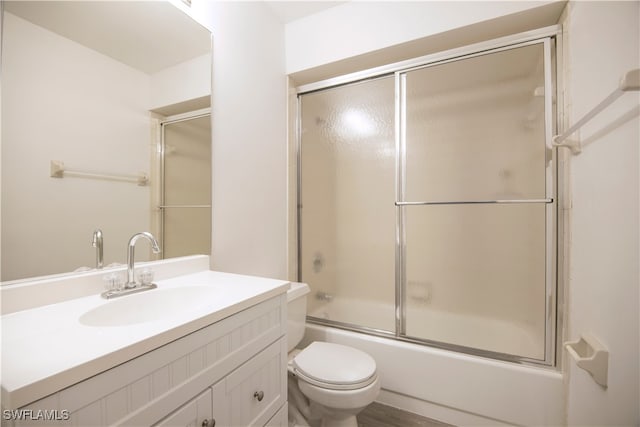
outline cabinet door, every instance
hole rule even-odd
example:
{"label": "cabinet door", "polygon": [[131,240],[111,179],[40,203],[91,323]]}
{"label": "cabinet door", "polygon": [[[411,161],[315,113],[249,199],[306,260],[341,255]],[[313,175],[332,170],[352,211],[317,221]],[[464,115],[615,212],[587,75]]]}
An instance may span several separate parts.
{"label": "cabinet door", "polygon": [[228,425],[235,426],[264,426],[270,419],[284,404],[286,400],[286,342],[281,338],[251,359],[228,376],[225,381],[226,385],[226,393],[229,415]]}
{"label": "cabinet door", "polygon": [[271,419],[267,423],[264,427],[288,427],[288,406],[286,402]]}
{"label": "cabinet door", "polygon": [[214,423],[212,419],[212,393],[211,389],[207,389],[197,397],[187,403],[154,426],[158,427],[213,427]]}

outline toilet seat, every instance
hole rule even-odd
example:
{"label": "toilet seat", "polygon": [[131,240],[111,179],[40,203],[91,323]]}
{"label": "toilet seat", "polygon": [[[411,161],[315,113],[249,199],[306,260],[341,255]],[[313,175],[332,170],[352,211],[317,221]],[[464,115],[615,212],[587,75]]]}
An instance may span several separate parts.
{"label": "toilet seat", "polygon": [[377,378],[375,360],[368,354],[354,348],[337,344],[324,342],[313,342],[294,357],[292,363],[294,373],[307,383],[329,390],[354,390],[366,387],[374,382]]}

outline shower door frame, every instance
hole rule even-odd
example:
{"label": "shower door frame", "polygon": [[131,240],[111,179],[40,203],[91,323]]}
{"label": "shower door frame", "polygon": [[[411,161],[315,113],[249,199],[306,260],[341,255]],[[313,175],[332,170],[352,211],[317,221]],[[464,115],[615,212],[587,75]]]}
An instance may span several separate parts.
{"label": "shower door frame", "polygon": [[[552,138],[557,131],[562,113],[558,108],[561,91],[561,74],[555,70],[562,57],[561,26],[556,25],[446,51],[313,83],[297,87],[296,147],[297,175],[297,280],[302,281],[301,254],[301,127],[302,115],[301,96],[313,92],[376,78],[394,76],[395,88],[396,202],[395,303],[395,331],[392,332],[344,322],[308,317],[309,322],[433,347],[472,355],[522,364],[547,367],[556,367],[559,361],[558,352],[561,345],[563,321],[560,307],[563,300],[563,239],[558,238],[564,231],[564,190],[564,182],[559,165],[559,151],[552,148]],[[551,164],[545,172],[545,199],[533,201],[546,204],[545,225],[545,269],[545,321],[544,360],[502,353],[454,344],[406,336],[406,297],[404,215],[404,206],[413,204],[404,200],[406,171],[404,161],[406,155],[403,122],[403,89],[402,76],[410,71],[535,44],[542,44],[544,49],[545,106],[544,111],[545,135],[545,145],[550,152],[548,160]]]}
{"label": "shower door frame", "polygon": [[[165,201],[165,127],[172,124],[208,117],[211,122],[212,114],[211,108],[204,108],[161,118],[157,122],[157,167],[158,179],[157,194],[155,194],[153,205],[153,210],[157,212],[157,218],[155,224],[155,229],[162,249],[164,248],[165,240],[165,213],[167,209],[212,209],[212,203],[205,205],[167,205]],[[159,254],[159,259],[164,259],[164,250]]]}

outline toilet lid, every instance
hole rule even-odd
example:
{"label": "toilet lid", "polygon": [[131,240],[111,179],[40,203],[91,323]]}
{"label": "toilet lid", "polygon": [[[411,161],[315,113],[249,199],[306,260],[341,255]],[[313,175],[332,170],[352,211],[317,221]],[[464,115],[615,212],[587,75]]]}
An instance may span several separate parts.
{"label": "toilet lid", "polygon": [[322,387],[336,389],[354,389],[366,386],[374,381],[376,376],[376,364],[374,359],[366,353],[357,349],[333,343],[319,342],[314,342],[303,350],[294,358],[293,363],[295,372],[311,383]]}

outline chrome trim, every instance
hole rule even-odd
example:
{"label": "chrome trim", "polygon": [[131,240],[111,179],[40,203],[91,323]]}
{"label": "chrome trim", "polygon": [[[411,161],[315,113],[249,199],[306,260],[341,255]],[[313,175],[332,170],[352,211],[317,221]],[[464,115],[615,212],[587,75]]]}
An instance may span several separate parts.
{"label": "chrome trim", "polygon": [[102,269],[104,266],[104,253],[103,234],[101,229],[96,229],[93,234],[92,241],[92,245],[96,250],[96,269]]}
{"label": "chrome trim", "polygon": [[[564,284],[568,274],[568,256],[565,256],[566,242],[568,237],[567,226],[568,216],[564,212],[570,208],[570,203],[568,187],[568,179],[565,175],[568,153],[564,150],[555,150],[556,166],[556,183],[555,187],[558,200],[556,208],[556,284],[555,317],[556,321],[555,328],[555,349],[554,353],[555,365],[557,369],[562,369],[562,359],[561,355],[564,338],[564,312],[563,308],[565,303]],[[553,56],[555,84],[554,91],[556,98],[555,107],[554,134],[564,128],[564,83],[564,77],[561,66],[564,62],[563,51],[563,35],[560,31],[555,39]]]}
{"label": "chrome trim", "polygon": [[[555,363],[555,319],[553,315],[556,311],[554,307],[555,299],[555,269],[554,261],[556,242],[556,222],[554,212],[557,206],[549,206],[545,211],[545,303],[545,360],[551,364]],[[547,148],[553,145],[553,107],[552,103],[553,97],[552,93],[553,85],[551,67],[551,39],[547,38],[543,40],[544,76],[544,91],[545,95],[544,104],[545,144]],[[557,164],[553,150],[547,150],[552,156],[545,169],[545,190],[548,197],[554,194],[554,186],[557,180],[555,171]]]}
{"label": "chrome trim", "polygon": [[[160,137],[160,141],[158,149],[158,154],[160,158],[159,165],[159,195],[157,208],[160,210],[159,221],[159,234],[158,239],[161,247],[165,248],[165,218],[164,209],[169,208],[178,208],[189,207],[189,205],[165,205],[165,198],[165,126],[177,123],[201,118],[209,116],[212,121],[211,107],[197,110],[166,117],[159,120]],[[211,205],[194,205],[191,207],[206,207],[211,208]],[[213,194],[211,198],[213,201]]]}
{"label": "chrome trim", "polygon": [[162,205],[158,206],[159,209],[178,208],[211,208],[211,205]]}
{"label": "chrome trim", "polygon": [[302,182],[301,170],[302,154],[302,136],[301,131],[302,123],[302,100],[300,95],[298,95],[296,105],[297,107],[295,135],[296,139],[296,166],[297,182],[296,197],[297,243],[297,281],[302,282],[302,264],[301,260],[302,256],[301,238],[302,234],[301,219],[301,212],[302,206],[301,202]]}
{"label": "chrome trim", "polygon": [[468,355],[510,362],[518,364],[553,369],[551,365],[544,360],[497,352],[431,340],[408,336],[406,335],[398,336],[392,332],[374,328],[369,328],[354,324],[307,316],[306,319],[307,323],[350,331],[408,343],[424,345],[442,350],[451,351]]}
{"label": "chrome trim", "polygon": [[[394,206],[401,209],[400,223],[404,217],[404,206],[466,205],[471,204],[536,204],[543,203],[549,205],[545,211],[545,300],[544,317],[545,321],[544,330],[544,360],[540,361],[535,358],[535,363],[552,366],[555,364],[555,320],[552,315],[558,311],[555,305],[555,282],[553,278],[554,269],[552,264],[555,244],[554,211],[557,207],[554,203],[555,164],[553,160],[546,168],[545,181],[545,199],[508,199],[486,200],[430,201],[404,201],[405,197],[404,190],[406,182],[406,176],[405,163],[400,163],[401,182],[402,188]],[[545,99],[545,135],[544,142],[547,147],[551,147],[550,141],[553,134],[550,124],[553,116],[552,111],[548,106],[552,106],[552,90],[550,61],[551,55],[550,51],[551,35],[543,38],[536,38],[516,43],[500,46],[455,57],[445,58],[428,63],[418,65],[396,72],[402,78],[412,71],[427,68],[433,66],[533,45],[542,44],[544,63]],[[406,339],[406,317],[404,297],[402,293],[406,287],[404,276],[401,275],[400,291],[403,296],[400,302],[401,307],[396,307],[396,312],[400,308],[403,314],[402,324],[403,328],[401,332],[396,331],[396,335],[401,339]],[[404,151],[401,153],[406,157],[406,140],[402,137],[405,132],[406,123],[401,120],[399,125],[401,134],[400,142]],[[401,91],[405,89],[401,83],[401,89],[396,96],[401,98],[399,107],[402,116],[406,94]],[[406,247],[402,245],[401,256],[402,272],[406,272],[405,253]],[[433,345],[431,340],[419,338],[409,340],[426,344]],[[437,346],[448,349],[450,345],[440,342]],[[515,356],[499,359],[512,361]],[[401,222],[403,234],[405,226]]]}
{"label": "chrome trim", "polygon": [[160,247],[155,237],[150,232],[140,232],[133,235],[129,240],[127,247],[127,279],[124,285],[124,289],[131,289],[139,286],[135,279],[135,247],[136,243],[140,238],[144,238],[150,242],[152,251],[155,255],[161,252]]}
{"label": "chrome trim", "polygon": [[[404,260],[405,256],[405,236],[404,225],[405,221],[404,214],[404,210],[396,205],[396,227],[395,260],[395,333],[397,337],[405,332],[405,319],[406,321],[405,300],[406,287],[405,283],[406,271]],[[406,128],[405,112],[403,106],[405,82],[402,74],[396,73],[394,77],[395,81],[395,97],[394,102],[395,114],[395,135],[396,155],[395,164],[396,172],[395,176],[396,194],[396,200],[404,198],[405,179],[404,166],[406,158],[405,142]]]}
{"label": "chrome trim", "polygon": [[119,297],[137,293],[149,290],[156,289],[157,285],[152,282],[151,284],[139,285],[133,288],[126,288],[115,290],[109,290],[101,293],[101,297],[107,299],[111,299]]}
{"label": "chrome trim", "polygon": [[[165,126],[167,123],[161,121],[159,125],[160,131],[160,141],[158,149],[159,161],[159,174],[158,181],[159,193],[158,202],[160,206],[165,205],[165,133],[166,135]],[[159,230],[160,232],[159,239],[161,247],[165,248],[165,213],[161,210],[159,213]],[[163,253],[161,257],[165,257]]]}
{"label": "chrome trim", "polygon": [[511,45],[519,44],[554,36],[563,30],[559,24],[551,26],[485,41],[465,46],[431,54],[370,69],[299,86],[296,88],[297,94],[302,94],[380,76],[387,74],[391,74],[400,71],[406,71],[411,68],[423,66],[430,63],[461,57]]}
{"label": "chrome trim", "polygon": [[397,338],[394,332],[383,329],[368,327],[351,323],[338,321],[314,317],[307,314],[306,319],[309,323],[318,324],[328,326],[333,326],[341,329],[350,330],[358,332],[364,332],[372,334],[378,336],[382,336],[394,339]]}
{"label": "chrome trim", "polygon": [[409,202],[395,202],[395,206],[411,206],[434,205],[453,205],[476,204],[530,204],[541,203],[550,204],[554,202],[554,198],[548,198],[544,199],[524,199],[502,200],[487,200],[465,201],[431,201]]}
{"label": "chrome trim", "polygon": [[[297,145],[298,251],[298,280],[302,280],[301,255],[301,214],[301,119],[302,115],[301,100],[302,95],[320,90],[385,76],[394,73],[396,80],[395,115],[397,124],[395,133],[396,147],[396,247],[395,332],[371,328],[365,326],[306,316],[309,323],[332,327],[405,342],[426,345],[439,349],[526,365],[556,369],[561,335],[557,328],[562,326],[558,293],[557,265],[559,261],[558,237],[561,208],[554,197],[558,190],[558,155],[553,155],[545,177],[546,199],[456,201],[408,202],[404,201],[406,142],[404,138],[406,133],[402,103],[404,86],[402,82],[403,76],[410,70],[539,43],[543,43],[545,59],[545,143],[551,148],[549,128],[553,128],[553,91],[560,96],[558,89],[552,85],[551,63],[554,59],[550,53],[551,40],[561,34],[562,26],[556,25],[540,29],[492,40],[367,70],[297,87],[298,103],[296,130]],[[545,287],[547,302],[545,310],[545,339],[544,360],[496,352],[409,336],[406,335],[406,317],[404,297],[405,265],[405,251],[404,206],[467,204],[512,204],[517,203],[547,203],[545,232],[547,249],[545,257],[547,270]],[[554,250],[556,256],[553,264]]]}
{"label": "chrome trim", "polygon": [[180,122],[204,117],[211,116],[211,108],[205,108],[201,109],[188,112],[165,117],[161,121],[161,125],[168,124],[172,124]]}

